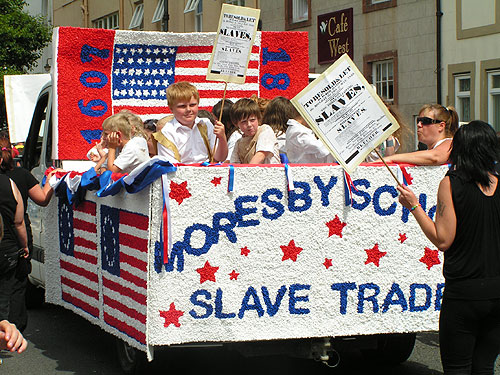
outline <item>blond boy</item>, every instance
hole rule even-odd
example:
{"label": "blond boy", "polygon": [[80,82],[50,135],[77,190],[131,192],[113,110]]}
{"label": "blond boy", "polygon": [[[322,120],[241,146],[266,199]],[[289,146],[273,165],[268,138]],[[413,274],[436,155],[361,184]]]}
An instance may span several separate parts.
{"label": "blond boy", "polygon": [[[163,156],[173,163],[201,163],[207,161],[222,161],[226,160],[227,154],[227,142],[223,124],[217,121],[214,127],[208,119],[203,119],[198,117],[199,94],[195,86],[185,81],[171,84],[166,90],[168,105],[174,116],[174,119],[164,126],[160,132],[153,134],[158,143],[158,155]],[[214,153],[215,139],[218,139],[217,146]]]}

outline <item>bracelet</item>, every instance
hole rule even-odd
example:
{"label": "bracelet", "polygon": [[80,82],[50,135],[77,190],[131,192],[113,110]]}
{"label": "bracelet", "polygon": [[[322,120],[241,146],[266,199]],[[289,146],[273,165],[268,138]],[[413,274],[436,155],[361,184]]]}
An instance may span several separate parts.
{"label": "bracelet", "polygon": [[414,205],[413,207],[410,207],[412,208],[408,211],[413,212],[417,207],[421,207],[421,204],[416,204],[418,205]]}

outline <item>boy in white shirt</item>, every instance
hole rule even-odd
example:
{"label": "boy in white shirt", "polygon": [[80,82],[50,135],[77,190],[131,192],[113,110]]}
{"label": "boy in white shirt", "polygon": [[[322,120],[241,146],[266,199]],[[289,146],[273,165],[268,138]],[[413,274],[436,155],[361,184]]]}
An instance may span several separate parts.
{"label": "boy in white shirt", "polygon": [[[154,137],[158,143],[158,155],[166,157],[171,163],[200,163],[208,161],[222,161],[226,160],[227,154],[227,142],[223,124],[217,120],[215,126],[207,119],[197,118],[199,101],[199,94],[195,86],[185,81],[181,81],[168,86],[166,91],[167,95],[168,106],[175,118],[165,125],[160,132],[154,133]],[[214,152],[216,138],[218,139],[218,144]]]}
{"label": "boy in white shirt", "polygon": [[278,145],[275,134],[272,128],[268,125],[260,125],[262,115],[258,104],[252,100],[247,98],[243,98],[234,103],[231,109],[230,115],[232,123],[237,125],[242,133],[242,137],[236,143],[230,159],[230,163],[253,164],[280,164]]}

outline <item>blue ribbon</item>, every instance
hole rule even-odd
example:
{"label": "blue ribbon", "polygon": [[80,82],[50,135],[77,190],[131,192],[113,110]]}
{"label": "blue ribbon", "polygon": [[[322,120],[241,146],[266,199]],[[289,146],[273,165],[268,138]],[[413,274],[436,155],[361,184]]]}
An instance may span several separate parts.
{"label": "blue ribbon", "polygon": [[228,186],[227,191],[230,192],[232,192],[234,189],[234,167],[233,165],[229,165],[229,169]]}

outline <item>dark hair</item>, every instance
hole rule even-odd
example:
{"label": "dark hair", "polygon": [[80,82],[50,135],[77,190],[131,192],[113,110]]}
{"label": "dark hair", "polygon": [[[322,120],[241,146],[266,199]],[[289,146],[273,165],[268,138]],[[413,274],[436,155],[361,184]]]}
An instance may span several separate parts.
{"label": "dark hair", "polygon": [[146,120],[145,120],[143,124],[144,124],[144,130],[149,131],[156,132],[156,127],[157,119],[148,119]]}
{"label": "dark hair", "polygon": [[224,106],[222,110],[222,117],[220,117],[221,110],[222,104],[222,99],[214,105],[212,109],[212,112],[217,119],[221,118],[221,122],[224,124],[226,137],[228,139],[237,128],[232,122],[230,117],[230,113],[233,103],[230,99],[224,99]]}
{"label": "dark hair", "polygon": [[260,108],[256,102],[248,98],[241,98],[233,104],[231,108],[230,115],[231,120],[236,126],[239,122],[248,118],[253,115],[258,119],[260,126],[262,116]]}
{"label": "dark hair", "polygon": [[205,118],[209,120],[214,126],[216,121],[216,120],[214,116],[210,111],[202,109],[201,108],[198,112],[197,117],[201,118]]}
{"label": "dark hair", "polygon": [[14,169],[14,162],[12,154],[12,147],[10,142],[8,138],[0,138],[0,153],[2,160],[1,164],[0,165],[0,170],[3,172]]}
{"label": "dark hair", "polygon": [[274,131],[277,136],[286,133],[288,119],[297,119],[300,115],[289,99],[281,96],[277,96],[270,101],[266,108],[263,116],[262,123],[270,126]]}
{"label": "dark hair", "polygon": [[459,128],[453,138],[450,159],[456,170],[468,180],[478,183],[484,187],[488,187],[490,184],[488,173],[495,174],[495,163],[499,161],[500,151],[500,145],[495,132],[489,124],[483,121],[475,120]]}

